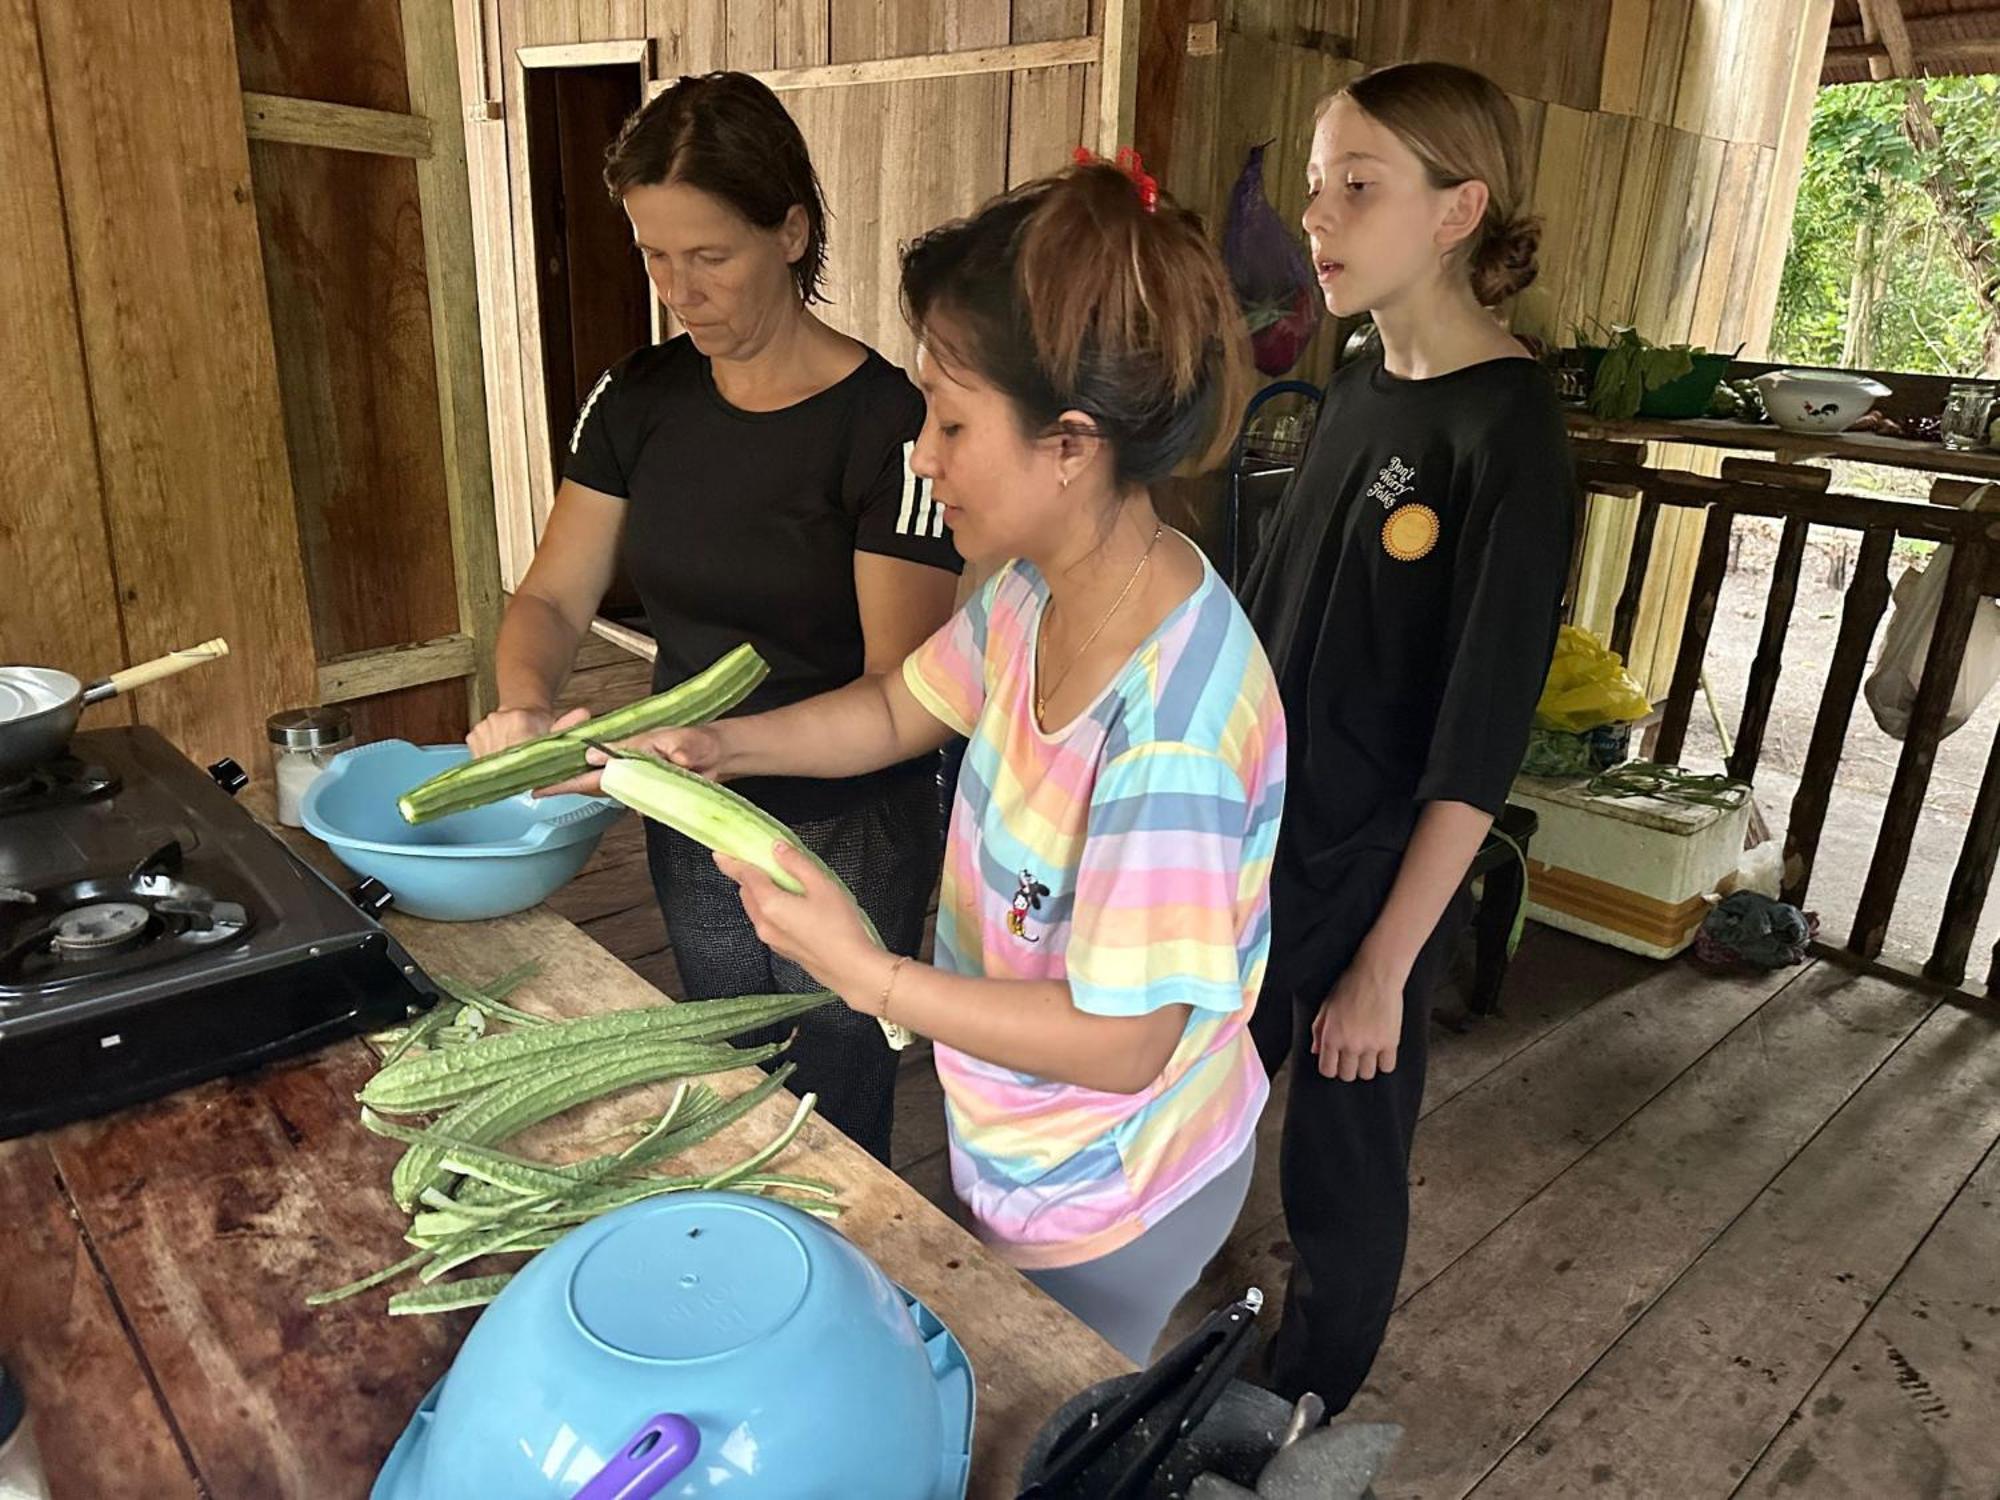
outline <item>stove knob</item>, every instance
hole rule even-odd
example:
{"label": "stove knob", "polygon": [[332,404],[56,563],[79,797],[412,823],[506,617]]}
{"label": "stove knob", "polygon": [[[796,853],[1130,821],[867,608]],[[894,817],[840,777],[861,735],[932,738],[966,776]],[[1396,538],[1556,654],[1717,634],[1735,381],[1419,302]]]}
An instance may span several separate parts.
{"label": "stove knob", "polygon": [[348,895],[355,905],[366,915],[377,918],[393,904],[393,893],[380,881],[373,877],[367,877],[349,890]]}
{"label": "stove knob", "polygon": [[249,784],[250,778],[237,761],[231,758],[225,757],[207,766],[207,770],[214,781],[233,797]]}

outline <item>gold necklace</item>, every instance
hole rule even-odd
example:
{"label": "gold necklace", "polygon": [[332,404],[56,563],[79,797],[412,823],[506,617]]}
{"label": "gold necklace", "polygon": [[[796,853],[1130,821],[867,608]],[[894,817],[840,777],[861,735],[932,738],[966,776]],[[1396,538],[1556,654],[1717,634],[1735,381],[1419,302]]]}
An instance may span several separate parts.
{"label": "gold necklace", "polygon": [[[1044,721],[1048,695],[1057,691],[1130,594],[1164,530],[1164,523],[1156,523],[1156,530],[1126,583],[1106,613],[1077,649],[1055,681],[1044,686],[1038,678],[1035,705],[1037,723]],[[1042,621],[1046,625],[1046,609]],[[1039,631],[1036,644],[1040,645]]]}

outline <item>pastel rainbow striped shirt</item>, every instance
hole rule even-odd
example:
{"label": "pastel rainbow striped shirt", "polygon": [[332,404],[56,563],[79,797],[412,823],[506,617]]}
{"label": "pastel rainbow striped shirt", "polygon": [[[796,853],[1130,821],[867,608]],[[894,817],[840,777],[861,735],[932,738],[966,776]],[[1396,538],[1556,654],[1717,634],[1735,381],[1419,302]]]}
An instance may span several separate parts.
{"label": "pastel rainbow striped shirt", "polygon": [[948,971],[1003,980],[1066,980],[1079,1010],[1132,1017],[1180,1002],[1194,1009],[1163,1075],[1143,1093],[1120,1095],[1037,1079],[938,1046],[937,1065],[946,1095],[954,1185],[984,1239],[1016,1266],[1037,1270],[1084,1263],[1126,1245],[1190,1197],[1249,1146],[1269,1088],[1247,1031],[1269,951],[1268,881],[1281,815],[1286,750],[1282,708],[1270,668],[1244,613],[1211,567],[1087,710],[1055,734],[1043,734],[1032,714],[1034,642],[1049,591],[1031,564],[1009,563],[903,666],[905,681],[928,711],[970,740],[952,809],[937,930],[936,963]]}

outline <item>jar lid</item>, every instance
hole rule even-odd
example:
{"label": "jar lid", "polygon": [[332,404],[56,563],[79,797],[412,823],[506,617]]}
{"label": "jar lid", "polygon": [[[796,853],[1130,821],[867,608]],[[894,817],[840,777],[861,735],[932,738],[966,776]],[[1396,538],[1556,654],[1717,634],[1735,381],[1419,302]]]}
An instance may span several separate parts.
{"label": "jar lid", "polygon": [[287,710],[267,718],[267,736],[272,745],[291,750],[311,750],[325,748],[349,740],[352,735],[351,715],[338,705],[313,708]]}
{"label": "jar lid", "polygon": [[0,1445],[4,1445],[13,1435],[25,1415],[26,1405],[25,1394],[21,1387],[9,1374],[4,1365],[0,1365]]}

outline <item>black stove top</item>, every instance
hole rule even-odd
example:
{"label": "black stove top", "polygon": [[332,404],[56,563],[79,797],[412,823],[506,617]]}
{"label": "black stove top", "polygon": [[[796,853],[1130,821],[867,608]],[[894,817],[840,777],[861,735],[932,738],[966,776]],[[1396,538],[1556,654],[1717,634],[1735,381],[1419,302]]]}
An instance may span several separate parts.
{"label": "black stove top", "polygon": [[0,782],[0,819],[18,813],[35,812],[115,794],[119,787],[119,780],[107,767],[87,764],[71,755],[66,755],[42,766]]}
{"label": "black stove top", "polygon": [[31,787],[0,788],[0,1138],[95,1113],[400,1020],[435,997],[430,983],[362,906],[296,857],[232,798],[243,777],[196,768],[155,731],[139,727],[83,732],[71,742],[77,758],[44,768]]}

